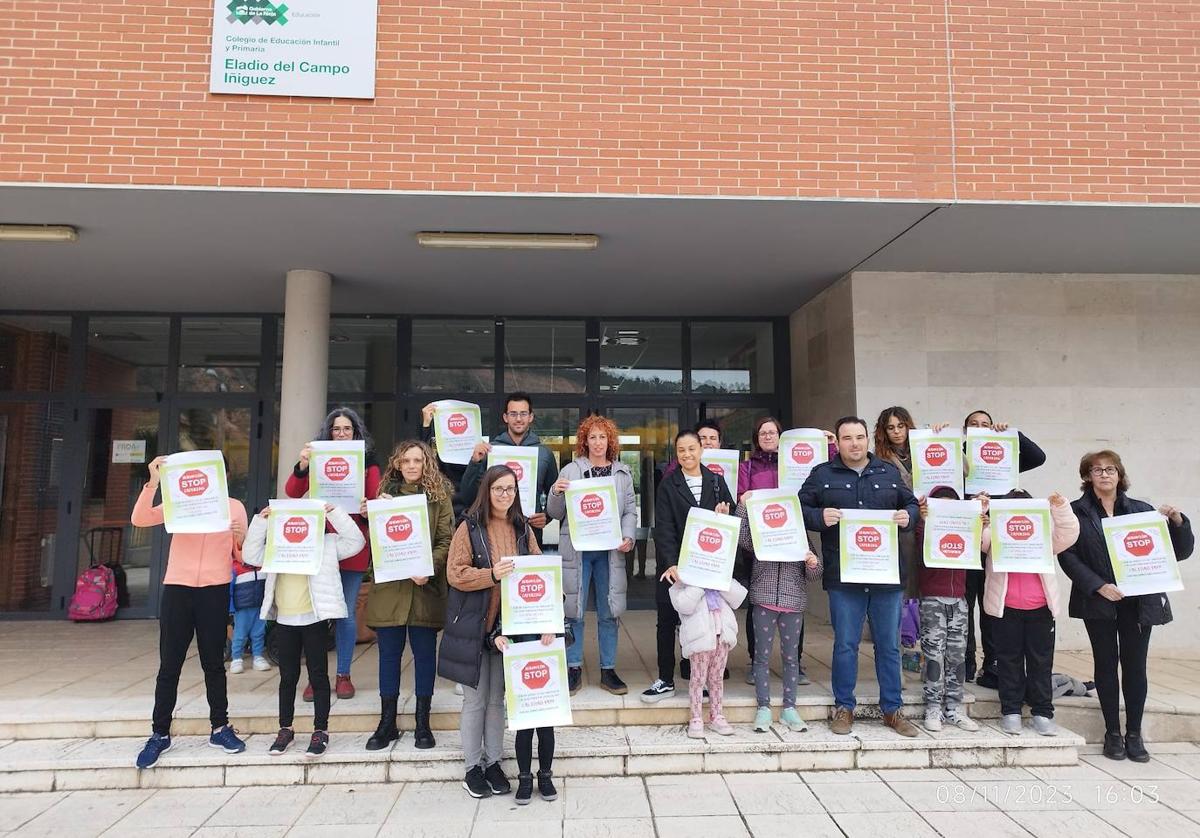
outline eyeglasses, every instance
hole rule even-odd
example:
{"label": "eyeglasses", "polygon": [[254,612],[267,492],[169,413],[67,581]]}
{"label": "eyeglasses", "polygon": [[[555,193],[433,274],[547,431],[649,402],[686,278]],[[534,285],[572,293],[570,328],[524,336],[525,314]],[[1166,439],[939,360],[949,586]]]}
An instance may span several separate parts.
{"label": "eyeglasses", "polygon": [[508,411],[507,416],[514,419],[526,419],[532,416],[532,411]]}
{"label": "eyeglasses", "polygon": [[772,430],[761,430],[758,434],[759,438],[768,437],[775,437],[779,436],[778,431]]}
{"label": "eyeglasses", "polygon": [[1103,467],[1098,466],[1090,468],[1090,473],[1094,476],[1116,476],[1119,472],[1118,468],[1114,466],[1109,466]]}
{"label": "eyeglasses", "polygon": [[514,495],[517,490],[515,486],[493,486],[490,490],[492,494],[499,496]]}

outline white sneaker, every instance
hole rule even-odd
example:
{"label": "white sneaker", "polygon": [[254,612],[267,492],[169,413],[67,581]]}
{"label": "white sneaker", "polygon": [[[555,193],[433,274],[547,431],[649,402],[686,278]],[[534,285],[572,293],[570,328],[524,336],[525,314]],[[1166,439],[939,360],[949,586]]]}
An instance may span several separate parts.
{"label": "white sneaker", "polygon": [[930,708],[925,711],[924,720],[924,726],[927,731],[934,732],[941,731],[943,726],[942,712],[940,708]]}
{"label": "white sneaker", "polygon": [[945,721],[953,725],[964,731],[971,732],[976,732],[980,730],[979,724],[969,717],[956,710],[946,712]]}
{"label": "white sneaker", "polygon": [[1001,719],[1000,726],[1002,731],[1007,734],[1014,735],[1020,734],[1022,729],[1022,718],[1020,714],[1004,714]]}
{"label": "white sneaker", "polygon": [[455,694],[459,696],[463,696],[464,694],[463,689],[463,685],[460,683],[456,683],[454,689]]}
{"label": "white sneaker", "polygon": [[230,660],[229,674],[242,674],[244,670],[244,662],[241,657],[237,657]]}
{"label": "white sneaker", "polygon": [[1056,736],[1058,728],[1050,718],[1034,715],[1031,719],[1034,730],[1039,734],[1045,736]]}
{"label": "white sneaker", "polygon": [[263,656],[254,656],[252,666],[255,671],[268,671],[272,668],[268,660]]}

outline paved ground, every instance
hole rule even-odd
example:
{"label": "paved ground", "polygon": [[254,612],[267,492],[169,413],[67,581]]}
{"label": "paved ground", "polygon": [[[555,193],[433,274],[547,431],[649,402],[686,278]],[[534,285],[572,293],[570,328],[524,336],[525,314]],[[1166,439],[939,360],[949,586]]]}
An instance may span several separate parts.
{"label": "paved ground", "polygon": [[455,783],[429,783],[61,792],[0,795],[0,829],[13,836],[235,836],[404,836],[408,838],[522,838],[611,836],[615,838],[691,838],[828,836],[998,838],[1002,836],[1161,836],[1200,835],[1200,746],[1190,743],[1156,745],[1155,759],[1146,765],[1108,762],[1090,747],[1078,766],[1063,768],[944,769],[586,778],[559,780],[560,800],[516,807],[511,796],[474,801]]}

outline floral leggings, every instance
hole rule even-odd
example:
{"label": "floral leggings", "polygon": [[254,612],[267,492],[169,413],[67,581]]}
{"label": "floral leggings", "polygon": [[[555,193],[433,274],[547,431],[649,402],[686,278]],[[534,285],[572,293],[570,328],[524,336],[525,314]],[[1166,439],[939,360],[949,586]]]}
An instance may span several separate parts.
{"label": "floral leggings", "polygon": [[694,652],[689,659],[691,663],[689,686],[689,695],[692,719],[697,720],[702,718],[703,691],[706,687],[709,693],[710,711],[710,720],[722,715],[724,673],[727,663],[730,647],[722,642],[719,634],[715,649],[710,651]]}

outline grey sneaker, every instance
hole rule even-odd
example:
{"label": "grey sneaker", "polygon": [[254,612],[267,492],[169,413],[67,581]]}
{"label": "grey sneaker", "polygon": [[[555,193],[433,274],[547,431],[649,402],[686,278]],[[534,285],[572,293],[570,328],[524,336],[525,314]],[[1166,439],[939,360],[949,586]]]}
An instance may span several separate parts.
{"label": "grey sneaker", "polygon": [[1004,733],[1012,735],[1017,735],[1021,733],[1022,727],[1022,718],[1020,714],[1006,714],[1001,717],[1000,728]]}
{"label": "grey sneaker", "polygon": [[945,715],[945,719],[946,723],[951,724],[964,731],[971,732],[976,732],[981,729],[978,723],[958,710],[948,710]]}
{"label": "grey sneaker", "polygon": [[1039,734],[1045,736],[1056,736],[1058,731],[1057,725],[1049,718],[1043,716],[1035,715],[1031,719],[1034,730]]}
{"label": "grey sneaker", "polygon": [[755,685],[755,680],[753,668],[753,664],[746,667],[744,678],[744,683],[748,685]]}
{"label": "grey sneaker", "polygon": [[943,726],[943,720],[941,708],[931,707],[926,709],[924,716],[924,726],[927,731],[934,732],[941,731]]}

